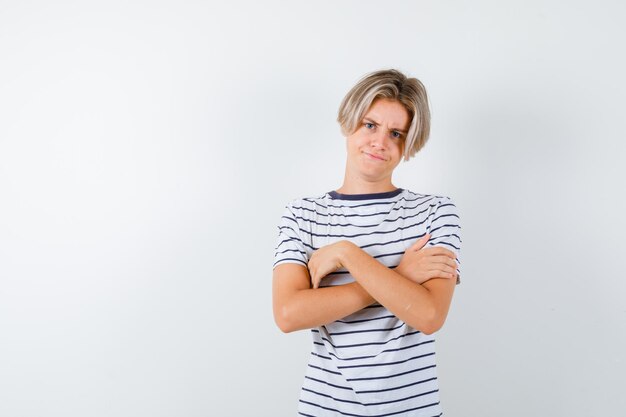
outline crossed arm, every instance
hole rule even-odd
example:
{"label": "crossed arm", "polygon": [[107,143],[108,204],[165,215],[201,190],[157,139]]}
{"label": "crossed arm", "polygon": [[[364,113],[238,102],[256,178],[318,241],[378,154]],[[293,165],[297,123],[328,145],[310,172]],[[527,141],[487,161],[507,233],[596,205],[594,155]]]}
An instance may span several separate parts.
{"label": "crossed arm", "polygon": [[[427,334],[431,334],[441,328],[447,315],[456,282],[456,265],[454,253],[442,247],[422,248],[429,239],[427,234],[405,252],[398,267],[394,269],[387,268],[351,242],[341,241],[318,249],[309,260],[308,268],[298,264],[281,264],[274,269],[273,280],[273,306],[275,321],[282,331],[287,332],[320,326],[345,317],[377,301],[410,326]],[[318,289],[322,277],[340,268],[346,268],[355,279],[354,283]]]}

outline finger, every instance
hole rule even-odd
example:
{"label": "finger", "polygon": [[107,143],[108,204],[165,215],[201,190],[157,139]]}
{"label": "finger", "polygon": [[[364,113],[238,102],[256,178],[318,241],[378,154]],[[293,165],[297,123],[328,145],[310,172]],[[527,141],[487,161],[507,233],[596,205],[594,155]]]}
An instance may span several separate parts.
{"label": "finger", "polygon": [[456,255],[452,251],[442,247],[438,246],[432,246],[421,250],[424,252],[429,254],[430,255],[441,255],[456,259]]}
{"label": "finger", "polygon": [[457,273],[453,272],[447,272],[439,270],[434,270],[436,271],[431,271],[426,275],[430,278],[428,279],[438,278],[447,279],[451,279],[455,277]]}
{"label": "finger", "polygon": [[312,279],[313,289],[317,289],[319,287],[320,281],[317,276],[313,275]]}
{"label": "finger", "polygon": [[429,273],[441,273],[446,275],[446,278],[449,274],[453,274],[456,273],[456,269],[450,266],[442,264],[438,264],[432,266],[428,269]]}
{"label": "finger", "polygon": [[430,255],[425,258],[424,257],[424,262],[428,262],[434,264],[442,264],[447,265],[456,269],[457,264],[454,258],[442,255]]}
{"label": "finger", "polygon": [[316,278],[316,270],[314,266],[311,261],[309,261],[308,266],[309,275],[311,283],[312,288],[316,288],[318,284],[318,280]]}
{"label": "finger", "polygon": [[409,249],[409,250],[416,251],[421,250],[426,244],[429,240],[430,238],[430,234],[426,233],[426,234],[417,240]]}

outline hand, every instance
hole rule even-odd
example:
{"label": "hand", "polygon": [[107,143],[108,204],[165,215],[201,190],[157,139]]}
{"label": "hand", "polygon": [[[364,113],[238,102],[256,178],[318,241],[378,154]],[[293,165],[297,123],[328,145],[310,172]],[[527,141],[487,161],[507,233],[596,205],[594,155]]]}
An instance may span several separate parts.
{"label": "hand", "polygon": [[321,281],[326,275],[339,269],[343,266],[340,260],[340,251],[344,249],[349,242],[345,241],[341,241],[322,247],[314,252],[308,262],[308,267],[313,288],[318,288]]}
{"label": "hand", "polygon": [[441,247],[435,247],[423,248],[431,237],[428,233],[415,242],[411,247],[407,249],[402,257],[399,265],[395,270],[401,275],[414,282],[421,284],[433,278],[445,278],[447,279],[456,278],[456,267],[457,267],[455,254],[451,251]]}

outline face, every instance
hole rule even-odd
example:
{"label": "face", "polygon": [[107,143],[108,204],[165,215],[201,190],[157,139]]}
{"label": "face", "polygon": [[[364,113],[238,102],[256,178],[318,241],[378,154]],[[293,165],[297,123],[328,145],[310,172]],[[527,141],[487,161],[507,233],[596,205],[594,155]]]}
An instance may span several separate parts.
{"label": "face", "polygon": [[347,172],[354,180],[363,180],[369,182],[391,183],[391,174],[402,158],[403,146],[410,123],[409,113],[402,104],[395,100],[383,99],[376,99],[365,115],[356,131],[347,137]]}

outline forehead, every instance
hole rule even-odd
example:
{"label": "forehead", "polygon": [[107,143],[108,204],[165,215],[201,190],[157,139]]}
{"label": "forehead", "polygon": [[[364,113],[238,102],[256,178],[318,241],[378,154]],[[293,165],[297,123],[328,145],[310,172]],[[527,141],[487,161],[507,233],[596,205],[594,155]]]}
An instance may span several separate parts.
{"label": "forehead", "polygon": [[364,117],[379,123],[385,124],[392,128],[407,130],[410,120],[409,113],[403,104],[395,100],[386,99],[382,98],[383,99],[376,99],[372,104],[365,114]]}

